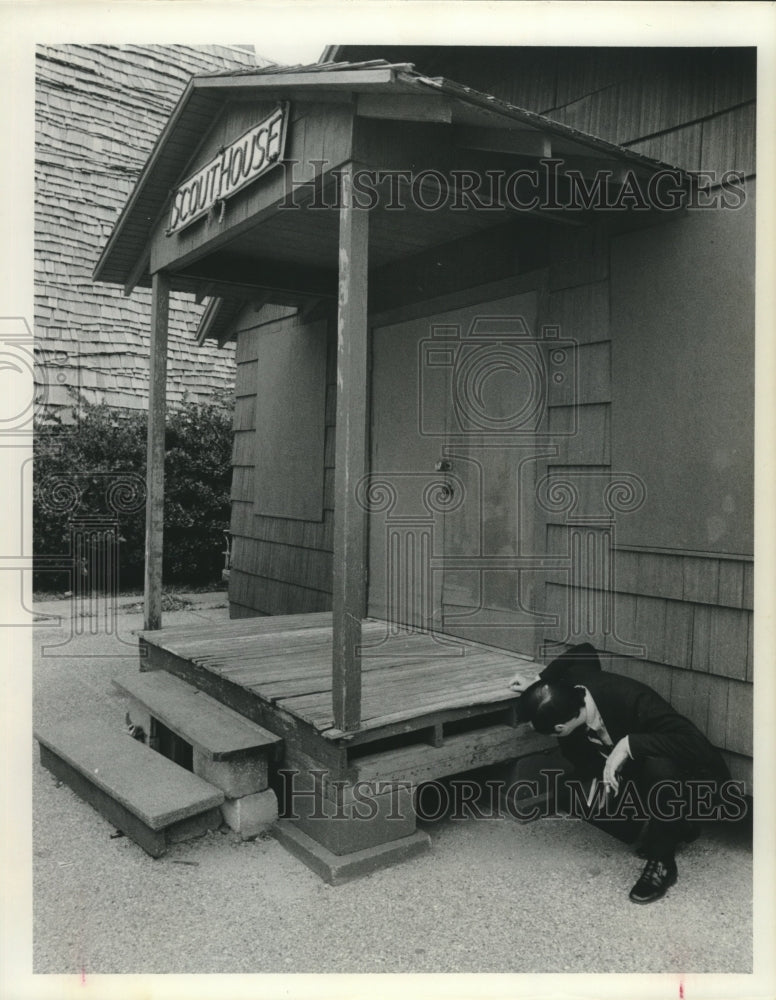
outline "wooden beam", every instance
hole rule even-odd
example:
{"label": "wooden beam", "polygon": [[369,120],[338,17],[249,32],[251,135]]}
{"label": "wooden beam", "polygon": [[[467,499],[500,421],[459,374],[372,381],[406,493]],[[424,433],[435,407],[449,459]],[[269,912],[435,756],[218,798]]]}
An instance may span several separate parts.
{"label": "wooden beam", "polygon": [[197,287],[195,294],[195,301],[198,305],[202,303],[205,298],[213,298],[211,285],[206,282]]}
{"label": "wooden beam", "polygon": [[[308,294],[301,291],[285,291],[272,288],[224,281],[213,281],[208,283],[208,295],[212,297],[233,300],[239,300],[245,303],[272,303],[297,308],[311,301],[326,301],[331,307],[335,300],[335,295],[323,297],[316,293]],[[198,286],[196,277],[180,276],[172,274],[171,279],[171,290],[195,294]]]}
{"label": "wooden beam", "polygon": [[335,298],[337,290],[337,274],[333,268],[295,264],[263,258],[255,258],[234,254],[220,254],[209,260],[203,260],[174,273],[173,277],[176,282],[182,279],[192,279],[205,288],[205,294],[212,294],[216,288],[227,286],[246,289],[257,295],[264,289],[301,295],[306,298],[311,296]]}
{"label": "wooden beam", "polygon": [[150,262],[150,246],[147,245],[130,272],[123,289],[124,296],[128,297],[147,272]]}
{"label": "wooden beam", "polygon": [[[578,228],[589,224],[589,219],[581,218],[576,214],[568,212],[561,208],[556,211],[551,211],[540,206],[518,209],[511,207],[505,198],[496,195],[494,203],[502,208],[507,218],[507,214],[512,215],[527,216],[552,222],[567,227]],[[439,196],[439,184],[432,177],[414,181],[414,190],[428,191],[428,203],[433,204],[435,199]],[[454,204],[465,204],[463,186],[449,179],[447,183],[448,200]],[[489,189],[484,186],[481,193],[474,189],[474,199],[478,196],[489,202],[491,197]],[[537,192],[532,190],[531,197]],[[472,207],[472,211],[479,210]]]}
{"label": "wooden beam", "polygon": [[551,136],[538,130],[477,127],[457,127],[454,131],[455,142],[458,147],[494,152],[542,158],[550,157],[552,152]]}
{"label": "wooden beam", "polygon": [[354,163],[348,163],[342,170],[342,202],[340,210],[339,285],[334,530],[332,700],[335,727],[343,731],[355,730],[360,726],[361,700],[361,624],[366,612],[367,560],[366,545],[366,514],[356,495],[357,486],[368,470],[368,336],[367,313],[368,243],[368,211],[353,205]]}
{"label": "wooden beam", "polygon": [[607,183],[619,186],[623,183],[628,172],[635,174],[645,185],[652,171],[646,170],[643,165],[628,162],[620,159],[580,155],[573,153],[558,151],[556,157],[564,162],[559,170],[561,176],[571,169],[587,180],[593,180],[599,178]]}
{"label": "wooden beam", "polygon": [[199,77],[193,79],[191,85],[193,89],[201,92],[209,90],[237,92],[241,90],[254,90],[258,96],[264,90],[296,87],[300,92],[324,89],[352,91],[353,90],[385,89],[385,85],[393,83],[397,70],[406,68],[406,64],[398,64],[390,66],[344,71],[338,70],[311,72],[295,72],[293,68],[276,72],[256,75]]}
{"label": "wooden beam", "polygon": [[[260,301],[264,298],[268,301],[275,301],[281,304],[297,305],[299,301],[310,297],[300,292],[280,291],[251,284],[223,281],[207,281],[202,298],[219,298],[241,300],[245,302]],[[198,279],[192,276],[171,274],[171,290],[197,295]]]}
{"label": "wooden beam", "polygon": [[[215,297],[210,299],[200,320],[196,336],[198,347],[202,345],[209,335],[213,324],[217,317],[221,309],[224,300],[218,297]],[[197,298],[198,304],[201,300]]]}
{"label": "wooden beam", "polygon": [[314,302],[303,302],[298,305],[298,316],[301,322],[307,323],[311,323],[325,318],[332,319],[333,309],[333,304],[330,300],[321,299]]}
{"label": "wooden beam", "polygon": [[440,95],[381,94],[363,94],[358,97],[356,114],[360,117],[387,120],[447,123],[452,121],[451,101]]}
{"label": "wooden beam", "polygon": [[[217,338],[217,344],[219,348],[223,348],[228,341],[233,338],[236,340],[236,336],[233,324],[230,323],[226,325]],[[237,314],[239,317],[239,310]],[[235,315],[235,322],[237,318]]]}
{"label": "wooden beam", "polygon": [[[281,89],[261,91],[261,100],[269,103],[282,101],[301,102],[314,105],[318,104],[353,105],[355,101],[354,94],[346,90],[334,90],[330,89],[312,90],[308,88],[302,89],[297,89],[285,87]],[[229,94],[230,101],[235,105],[255,107],[256,101],[251,95],[251,91],[235,90]]]}
{"label": "wooden beam", "polygon": [[162,565],[163,543],[164,476],[166,399],[167,350],[170,282],[167,272],[156,272],[152,278],[152,305],[151,322],[146,486],[147,491],[146,514],[144,607],[144,630],[161,629],[162,607]]}

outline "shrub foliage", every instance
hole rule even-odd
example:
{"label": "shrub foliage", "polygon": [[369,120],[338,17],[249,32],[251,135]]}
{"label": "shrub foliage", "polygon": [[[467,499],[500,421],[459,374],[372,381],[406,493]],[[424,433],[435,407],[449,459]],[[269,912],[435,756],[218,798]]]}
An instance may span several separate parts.
{"label": "shrub foliage", "polygon": [[[71,542],[74,528],[82,527],[80,537],[90,538],[89,528],[113,520],[118,522],[118,558],[120,587],[141,586],[144,572],[145,525],[146,411],[123,413],[102,404],[81,403],[76,424],[65,424],[55,417],[40,423],[35,434],[33,512],[34,587],[51,590],[64,588],[71,577],[57,568],[57,556],[76,560],[79,575],[96,575],[88,541],[73,553]],[[219,395],[206,404],[189,403],[167,415],[165,441],[165,485],[163,582],[202,585],[219,580],[224,561],[224,531],[229,528],[231,464],[231,400]]]}

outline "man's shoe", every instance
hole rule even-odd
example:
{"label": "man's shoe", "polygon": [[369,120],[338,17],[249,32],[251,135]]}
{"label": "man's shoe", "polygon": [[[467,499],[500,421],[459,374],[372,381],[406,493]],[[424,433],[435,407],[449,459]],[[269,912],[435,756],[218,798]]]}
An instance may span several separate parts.
{"label": "man's shoe", "polygon": [[677,868],[674,860],[664,861],[657,859],[649,859],[639,879],[630,892],[629,897],[634,903],[644,904],[652,902],[660,898],[666,893],[667,889],[677,881]]}

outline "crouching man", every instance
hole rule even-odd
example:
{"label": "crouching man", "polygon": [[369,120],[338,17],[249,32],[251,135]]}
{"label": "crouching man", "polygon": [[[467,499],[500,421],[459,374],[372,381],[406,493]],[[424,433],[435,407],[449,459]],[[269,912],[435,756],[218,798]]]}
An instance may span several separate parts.
{"label": "crouching man", "polygon": [[[625,676],[603,671],[596,651],[589,643],[573,647],[548,665],[532,684],[516,676],[510,686],[521,693],[519,712],[521,719],[531,723],[537,732],[557,735],[562,753],[573,766],[575,778],[602,782],[611,803],[632,781],[648,819],[641,855],[647,859],[641,876],[630,891],[630,900],[643,904],[659,899],[678,880],[675,853],[678,842],[694,840],[699,832],[691,808],[690,781],[707,782],[716,791],[730,776],[723,758],[698,728],[646,685]],[[670,794],[661,796],[659,785]]]}

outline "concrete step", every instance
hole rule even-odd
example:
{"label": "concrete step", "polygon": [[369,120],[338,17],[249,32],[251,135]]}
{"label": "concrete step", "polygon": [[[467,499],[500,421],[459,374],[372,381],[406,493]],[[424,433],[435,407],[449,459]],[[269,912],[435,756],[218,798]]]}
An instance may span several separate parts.
{"label": "concrete step", "polygon": [[146,709],[149,714],[194,748],[197,752],[210,761],[225,761],[233,757],[244,757],[256,751],[264,751],[271,757],[279,753],[283,740],[184,681],[163,670],[138,673],[130,679],[114,680],[114,684]]}
{"label": "concrete step", "polygon": [[221,823],[220,807],[225,798],[222,791],[130,737],[119,725],[112,727],[104,722],[85,718],[78,718],[37,727],[34,734],[40,745],[40,762],[153,857],[162,856],[170,843],[200,835],[210,829],[216,829]]}

